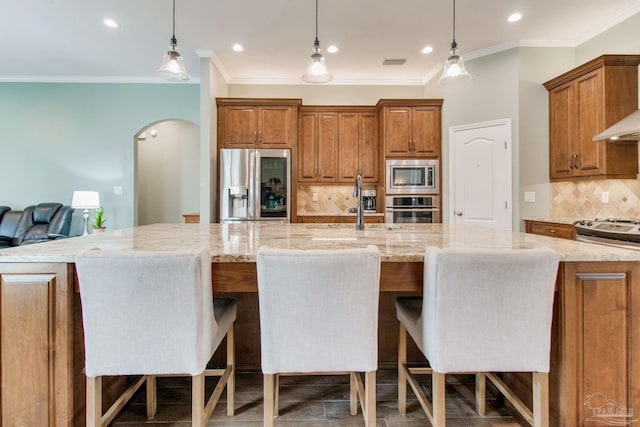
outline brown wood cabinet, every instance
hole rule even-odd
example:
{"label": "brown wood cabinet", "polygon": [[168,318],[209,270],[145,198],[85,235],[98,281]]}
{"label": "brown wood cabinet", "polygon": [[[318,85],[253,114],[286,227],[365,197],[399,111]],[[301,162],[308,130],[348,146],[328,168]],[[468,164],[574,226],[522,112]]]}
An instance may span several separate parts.
{"label": "brown wood cabinet", "polygon": [[217,98],[218,112],[218,145],[222,148],[290,148],[295,147],[297,140],[297,111],[301,101],[293,99],[253,99],[231,98]]}
{"label": "brown wood cabinet", "polygon": [[377,114],[375,108],[369,108],[362,112],[338,112],[338,182],[353,182],[358,174],[362,177],[363,182],[372,183],[377,183],[379,179],[378,121]]}
{"label": "brown wood cabinet", "polygon": [[298,160],[298,182],[337,182],[338,178],[337,166],[338,150],[338,114],[334,112],[305,110],[299,113]]}
{"label": "brown wood cabinet", "polygon": [[[553,379],[550,399],[552,419],[560,421],[551,425],[573,426],[605,425],[605,423],[591,420],[597,408],[607,402],[616,409],[619,421],[630,421],[638,416],[624,418],[623,415],[634,414],[640,406],[640,359],[637,355],[640,350],[640,324],[634,320],[640,315],[640,294],[636,278],[640,273],[638,263],[565,263],[559,272],[559,284],[558,313],[554,321],[555,336],[557,340],[557,350],[552,353],[551,371],[557,373]],[[606,421],[611,421],[613,417],[609,417]]]}
{"label": "brown wood cabinet", "polygon": [[380,126],[385,155],[389,157],[439,157],[441,152],[441,113],[442,99],[391,100],[386,99],[378,102]]}
{"label": "brown wood cabinet", "polygon": [[73,362],[72,345],[72,304],[73,290],[70,285],[73,274],[73,265],[61,264],[4,264],[0,276],[0,318],[1,346],[0,360],[2,367],[1,377],[2,425],[36,426],[41,425],[61,426],[71,425],[73,414],[72,402],[74,397],[73,380],[70,370]]}
{"label": "brown wood cabinet", "polygon": [[568,239],[572,240],[576,240],[576,231],[574,226],[570,224],[548,222],[544,221],[539,221],[525,220],[525,228],[527,233],[535,234]]}
{"label": "brown wood cabinet", "polygon": [[353,183],[359,173],[363,178],[363,182],[377,183],[379,174],[378,131],[378,119],[375,107],[346,107],[329,106],[325,107],[301,107],[299,115],[298,158],[298,182],[332,182]]}
{"label": "brown wood cabinet", "polygon": [[636,178],[638,171],[638,143],[626,141],[592,141],[593,137],[634,111],[638,108],[638,64],[640,64],[640,55],[604,55],[543,84],[549,91],[549,109],[550,179],[553,181],[589,177],[612,178]]}

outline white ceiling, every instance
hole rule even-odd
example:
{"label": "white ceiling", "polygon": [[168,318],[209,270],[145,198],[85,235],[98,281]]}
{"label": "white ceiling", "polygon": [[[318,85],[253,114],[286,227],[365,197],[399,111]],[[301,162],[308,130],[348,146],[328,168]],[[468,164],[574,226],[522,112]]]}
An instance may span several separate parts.
{"label": "white ceiling", "polygon": [[[154,76],[171,37],[171,0],[8,0],[3,2],[1,17],[3,59],[0,63],[0,81],[110,81],[136,82],[161,81]],[[423,84],[439,72],[447,56],[452,36],[452,0],[319,0],[319,38],[323,52],[329,44],[336,44],[341,50],[334,54],[325,53],[328,67],[335,79],[329,84]],[[176,37],[188,70],[196,83],[199,78],[199,50],[210,51],[229,83],[300,83],[314,40],[315,0],[176,0]],[[515,46],[576,46],[640,11],[640,0],[456,0],[456,37],[460,52],[466,60]],[[384,58],[407,58],[404,66],[381,66]],[[525,16],[519,23],[507,23],[507,17],[516,10]],[[102,22],[108,16],[120,23],[119,29],[108,29]],[[246,50],[238,54],[231,49],[233,43],[241,43]],[[420,49],[430,44],[435,50],[427,56]]]}

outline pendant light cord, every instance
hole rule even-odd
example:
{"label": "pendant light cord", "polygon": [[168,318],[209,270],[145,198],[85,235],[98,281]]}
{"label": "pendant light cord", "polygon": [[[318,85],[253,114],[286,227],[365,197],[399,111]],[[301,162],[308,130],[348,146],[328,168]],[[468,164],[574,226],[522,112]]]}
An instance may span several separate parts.
{"label": "pendant light cord", "polygon": [[172,18],[173,22],[172,27],[172,34],[171,43],[174,50],[175,50],[175,46],[177,45],[177,40],[175,36],[175,0],[173,0],[173,13]]}
{"label": "pendant light cord", "polygon": [[457,45],[455,36],[456,22],[456,0],[453,0],[453,38],[452,42],[451,47],[452,50],[457,49]]}
{"label": "pendant light cord", "polygon": [[316,10],[315,11],[315,35],[314,48],[317,50],[315,51],[319,50],[318,30],[318,0],[316,0],[315,3]]}

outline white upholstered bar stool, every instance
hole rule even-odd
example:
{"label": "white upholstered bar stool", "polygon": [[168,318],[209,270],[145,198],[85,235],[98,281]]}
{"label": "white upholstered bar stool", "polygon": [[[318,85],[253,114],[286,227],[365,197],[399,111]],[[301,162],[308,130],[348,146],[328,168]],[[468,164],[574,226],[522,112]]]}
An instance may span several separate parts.
{"label": "white upholstered bar stool", "polygon": [[[440,249],[428,247],[425,254],[423,298],[397,298],[396,309],[400,327],[398,358],[398,391],[399,409],[402,414],[406,414],[406,382],[410,384],[433,426],[440,427],[445,426],[445,373],[476,373],[476,406],[479,413],[485,415],[485,382],[488,378],[523,416],[530,423],[536,427],[548,426],[548,380],[554,288],[558,267],[559,255],[547,248],[502,250],[458,249]],[[533,372],[533,410],[529,410],[493,372]],[[407,332],[428,360],[431,368],[408,368],[406,358],[406,336]],[[413,374],[432,374],[432,402],[428,401]]]}
{"label": "white upholstered bar stool", "polygon": [[[87,381],[86,426],[107,426],[136,391],[147,380],[147,416],[152,417],[156,411],[155,375],[190,375],[192,379],[192,425],[200,427],[206,424],[226,386],[227,390],[227,414],[234,415],[234,368],[233,326],[236,316],[236,302],[228,299],[212,299],[211,258],[208,250],[193,252],[160,252],[91,250],[75,259],[79,282],[85,341],[85,373]],[[102,406],[102,376],[141,375],[103,415]],[[225,369],[206,369],[208,362],[226,335],[227,339],[227,364]],[[221,376],[211,396],[205,405],[204,387],[205,375]]]}
{"label": "white upholstered bar stool", "polygon": [[[261,365],[264,378],[264,426],[272,426],[278,410],[278,379],[281,374],[341,373],[350,375],[351,414],[357,414],[357,396],[359,396],[366,427],[374,427],[376,422],[375,392],[378,348],[378,321],[380,257],[376,246],[358,249],[326,250],[296,250],[261,247],[257,254],[257,262],[261,339]],[[361,372],[365,372],[365,384],[362,383]]]}

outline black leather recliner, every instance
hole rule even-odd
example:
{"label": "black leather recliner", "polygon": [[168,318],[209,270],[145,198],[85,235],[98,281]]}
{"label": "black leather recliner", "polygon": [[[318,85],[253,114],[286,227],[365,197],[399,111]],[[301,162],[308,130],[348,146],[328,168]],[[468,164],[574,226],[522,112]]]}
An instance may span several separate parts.
{"label": "black leather recliner", "polygon": [[9,210],[3,212],[0,216],[0,249],[12,246],[18,245],[18,231],[21,223],[23,211]]}
{"label": "black leather recliner", "polygon": [[30,206],[25,209],[23,213],[24,220],[18,231],[18,244],[28,244],[68,237],[70,229],[73,210],[70,206],[64,206],[60,203],[41,203],[35,206]]}
{"label": "black leather recliner", "polygon": [[0,206],[0,249],[20,245],[48,241],[69,236],[72,221],[73,209],[69,206],[64,206],[60,203],[41,203],[34,206],[30,206],[21,211],[13,210],[4,206]]}

